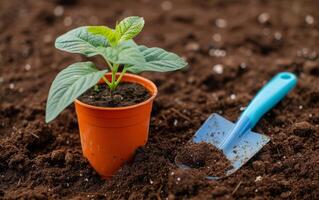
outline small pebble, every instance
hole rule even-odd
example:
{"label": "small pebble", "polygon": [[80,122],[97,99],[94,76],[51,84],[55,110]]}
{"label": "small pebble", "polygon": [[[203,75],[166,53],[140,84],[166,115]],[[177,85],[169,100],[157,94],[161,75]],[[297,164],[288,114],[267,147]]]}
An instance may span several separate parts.
{"label": "small pebble", "polygon": [[179,177],[178,176],[177,181],[180,181],[182,179]]}
{"label": "small pebble", "polygon": [[241,63],[240,66],[240,68],[245,69],[247,67],[246,63]]}
{"label": "small pebble", "polygon": [[71,26],[73,22],[73,19],[72,18],[68,16],[68,17],[65,18],[63,22],[65,26]]}
{"label": "small pebble", "polygon": [[161,7],[163,11],[168,11],[172,9],[173,7],[173,5],[171,1],[164,1],[161,5]]}
{"label": "small pebble", "polygon": [[154,183],[151,179],[150,182],[150,184],[153,184]]}
{"label": "small pebble", "polygon": [[227,26],[227,21],[224,19],[218,18],[220,19],[216,19],[215,24],[217,27],[222,28],[226,28]]}
{"label": "small pebble", "polygon": [[236,100],[236,95],[235,94],[231,94],[230,97],[230,99],[234,100],[235,98]]}
{"label": "small pebble", "polygon": [[54,15],[58,17],[62,16],[64,12],[64,10],[63,6],[58,6],[56,7],[55,7],[54,11]]}
{"label": "small pebble", "polygon": [[209,51],[209,55],[213,57],[222,57],[226,56],[226,51],[221,49],[210,49]]}
{"label": "small pebble", "polygon": [[314,22],[314,17],[311,15],[307,15],[305,18],[305,22],[310,25],[312,25]]}
{"label": "small pebble", "polygon": [[300,104],[299,109],[302,110],[303,108],[302,104],[301,106]]}
{"label": "small pebble", "polygon": [[240,107],[240,111],[244,111],[246,108],[247,107]]}
{"label": "small pebble", "polygon": [[268,13],[264,12],[265,13],[261,13],[258,17],[258,19],[259,23],[263,24],[267,23],[270,19],[270,15]]}
{"label": "small pebble", "polygon": [[30,64],[26,64],[24,68],[25,68],[26,71],[29,71],[31,69],[31,65]]}
{"label": "small pebble", "polygon": [[13,90],[15,88],[15,84],[14,83],[10,83],[9,86],[9,88]]}
{"label": "small pebble", "polygon": [[217,33],[212,36],[212,37],[214,41],[219,42],[223,39],[222,38],[220,34]]}
{"label": "small pebble", "polygon": [[190,51],[195,51],[199,50],[199,44],[195,42],[191,42],[186,45],[186,49]]}
{"label": "small pebble", "polygon": [[275,32],[274,34],[274,38],[277,40],[281,40],[282,38],[282,34],[279,32]]}
{"label": "small pebble", "polygon": [[175,119],[173,125],[176,126],[177,126],[178,122],[179,121]]}
{"label": "small pebble", "polygon": [[258,182],[262,180],[262,176],[257,176],[255,180],[255,182]]}
{"label": "small pebble", "polygon": [[222,74],[223,72],[223,65],[219,64],[217,64],[213,66],[213,71],[218,74]]}

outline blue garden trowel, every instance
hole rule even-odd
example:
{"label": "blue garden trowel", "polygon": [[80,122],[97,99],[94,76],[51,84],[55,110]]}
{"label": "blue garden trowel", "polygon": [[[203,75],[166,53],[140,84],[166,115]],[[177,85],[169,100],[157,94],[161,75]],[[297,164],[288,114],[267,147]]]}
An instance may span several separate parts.
{"label": "blue garden trowel", "polygon": [[[294,74],[287,72],[283,72],[278,74],[274,77],[263,87],[241,115],[237,122],[235,124],[219,115],[215,113],[211,115],[195,134],[191,142],[197,143],[204,142],[209,143],[221,150],[230,161],[233,168],[224,173],[228,176],[236,171],[257,153],[271,138],[252,131],[251,130],[263,115],[273,107],[289,92],[293,89],[297,82],[297,78]],[[190,168],[182,164],[176,164],[182,168]],[[209,179],[217,179],[221,177],[208,176]]]}

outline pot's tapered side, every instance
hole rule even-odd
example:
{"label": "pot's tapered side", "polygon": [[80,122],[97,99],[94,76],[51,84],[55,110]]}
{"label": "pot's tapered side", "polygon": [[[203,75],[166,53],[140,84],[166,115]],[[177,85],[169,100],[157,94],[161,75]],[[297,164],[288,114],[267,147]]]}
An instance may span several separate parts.
{"label": "pot's tapered side", "polygon": [[[127,161],[132,158],[137,148],[146,144],[148,136],[150,117],[153,101],[157,93],[157,87],[149,80],[136,75],[126,74],[121,81],[139,83],[151,92],[151,98],[141,103],[135,105],[124,107],[115,108],[99,107],[86,104],[77,100],[75,101],[75,105],[78,121],[80,131],[81,143],[84,156],[88,159],[93,168],[103,177],[107,177],[111,176]],[[104,76],[110,80],[111,76],[109,73]]]}

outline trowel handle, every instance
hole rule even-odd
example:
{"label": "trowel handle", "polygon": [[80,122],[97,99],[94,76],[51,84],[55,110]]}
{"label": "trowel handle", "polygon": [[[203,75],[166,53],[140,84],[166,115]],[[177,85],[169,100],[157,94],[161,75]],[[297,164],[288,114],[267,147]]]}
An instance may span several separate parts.
{"label": "trowel handle", "polygon": [[262,116],[273,107],[284,97],[293,89],[297,82],[297,77],[293,73],[287,72],[280,72],[270,80],[258,93],[250,103],[243,113],[242,112],[242,117],[248,117],[250,121],[250,128],[253,128]]}

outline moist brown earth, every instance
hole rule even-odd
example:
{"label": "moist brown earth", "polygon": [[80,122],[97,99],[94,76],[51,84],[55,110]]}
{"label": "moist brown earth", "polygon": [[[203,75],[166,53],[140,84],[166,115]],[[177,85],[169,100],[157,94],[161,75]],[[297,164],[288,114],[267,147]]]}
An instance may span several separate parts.
{"label": "moist brown earth", "polygon": [[208,143],[203,142],[197,143],[190,142],[190,143],[180,150],[176,156],[175,160],[178,165],[184,165],[188,167],[195,173],[203,174],[206,176],[212,176],[221,177],[225,176],[225,172],[231,169],[231,164],[229,160],[225,156],[222,151],[221,151],[212,145]]}
{"label": "moist brown earth", "polygon": [[[318,1],[276,0],[211,1],[203,0],[161,0],[157,1],[139,0],[108,1],[62,0],[40,1],[0,0],[0,195],[1,199],[168,199],[319,199],[319,86],[319,24]],[[189,63],[189,69],[170,73],[142,73],[158,85],[159,94],[154,103],[148,144],[137,152],[135,158],[110,179],[104,180],[97,175],[82,155],[76,116],[72,105],[50,124],[44,123],[45,105],[50,84],[60,70],[75,62],[89,60],[81,56],[58,51],[54,47],[54,38],[75,27],[86,25],[114,25],[116,21],[128,15],[139,15],[145,18],[146,24],[143,32],[137,37],[136,42],[149,46],[159,46],[185,57]],[[298,85],[289,95],[259,121],[254,131],[269,136],[272,140],[236,173],[222,180],[210,181],[191,173],[180,171],[174,163],[175,155],[192,137],[196,131],[212,112],[216,112],[234,122],[262,85],[279,71],[289,71],[298,75]],[[100,57],[92,60],[101,68],[106,65]]]}
{"label": "moist brown earth", "polygon": [[146,101],[151,96],[149,91],[141,85],[139,84],[126,82],[122,82],[117,86],[116,90],[112,91],[104,84],[100,84],[93,87],[87,91],[77,99],[81,101],[88,104],[101,107],[123,107],[137,104]]}

